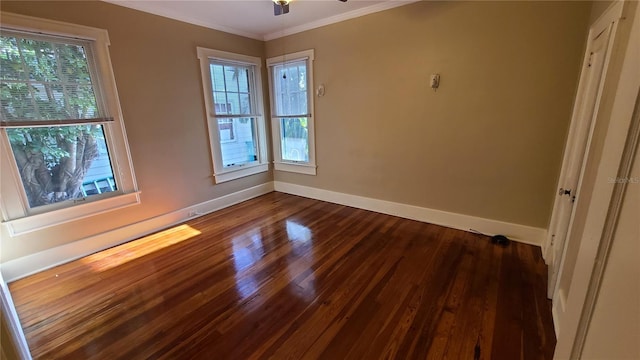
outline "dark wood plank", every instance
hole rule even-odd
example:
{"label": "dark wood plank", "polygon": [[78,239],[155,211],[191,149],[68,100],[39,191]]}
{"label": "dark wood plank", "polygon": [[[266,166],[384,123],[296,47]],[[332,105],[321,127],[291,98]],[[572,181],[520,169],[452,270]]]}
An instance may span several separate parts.
{"label": "dark wood plank", "polygon": [[551,359],[555,343],[549,301],[545,298],[546,270],[539,248],[517,243],[505,248],[492,245],[487,237],[428,224],[279,193],[272,193],[14,282],[10,286],[31,350],[35,359],[396,359],[494,359]]}

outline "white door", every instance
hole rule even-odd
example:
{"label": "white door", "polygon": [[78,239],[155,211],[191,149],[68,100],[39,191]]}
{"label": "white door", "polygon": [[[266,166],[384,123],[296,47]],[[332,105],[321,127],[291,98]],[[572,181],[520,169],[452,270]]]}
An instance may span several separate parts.
{"label": "white door", "polygon": [[609,46],[611,42],[613,22],[598,22],[590,29],[588,42],[576,98],[566,147],[553,210],[545,252],[548,265],[548,298],[553,297],[566,245],[566,239],[570,236],[572,220],[580,186],[580,180],[584,170],[585,156],[588,150],[598,111],[601,96],[602,88],[606,74],[606,66],[609,56]]}

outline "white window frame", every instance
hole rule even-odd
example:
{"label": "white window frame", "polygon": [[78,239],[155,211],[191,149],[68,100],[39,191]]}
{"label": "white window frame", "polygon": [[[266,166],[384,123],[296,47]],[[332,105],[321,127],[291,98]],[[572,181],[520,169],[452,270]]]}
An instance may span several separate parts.
{"label": "white window frame", "polygon": [[[274,166],[275,170],[299,173],[310,175],[316,175],[317,165],[316,166],[315,143],[314,104],[314,78],[313,73],[314,50],[310,49],[294,53],[287,54],[267,59],[267,63],[271,104],[272,114],[271,118],[273,145],[274,161]],[[307,122],[309,157],[309,162],[286,160],[282,159],[281,138],[282,133],[281,124],[282,117],[275,114],[273,70],[273,66],[300,61],[305,61],[307,66],[307,103],[308,107]]]}
{"label": "white window frame", "polygon": [[109,53],[110,41],[106,30],[79,25],[9,13],[3,13],[2,29],[5,29],[87,40],[91,42],[97,76],[94,86],[99,88],[106,112],[115,119],[103,128],[109,149],[113,173],[119,190],[98,196],[92,196],[79,200],[70,200],[60,203],[30,208],[5,129],[0,129],[0,187],[3,224],[11,236],[16,236],[88,217],[94,216],[140,203],[140,194],[138,190],[133,167]]}
{"label": "white window frame", "polygon": [[[205,48],[197,46],[197,55],[200,62],[202,82],[211,152],[214,170],[213,176],[216,183],[224,182],[268,171],[268,163],[266,137],[266,128],[264,118],[264,110],[261,73],[262,63],[262,58]],[[254,109],[252,109],[254,113],[245,117],[256,118],[257,161],[225,167],[223,166],[221,146],[213,96],[213,89],[210,68],[211,61],[219,61],[253,67],[252,83],[250,87]],[[228,117],[220,114],[221,119]]]}

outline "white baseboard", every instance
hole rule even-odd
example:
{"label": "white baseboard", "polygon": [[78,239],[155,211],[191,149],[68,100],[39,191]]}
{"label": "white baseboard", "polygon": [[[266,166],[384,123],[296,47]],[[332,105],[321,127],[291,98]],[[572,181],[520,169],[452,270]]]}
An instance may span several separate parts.
{"label": "white baseboard", "polygon": [[207,214],[259,196],[274,191],[273,181],[256,186],[162,215],[137,223],[129,225],[73,242],[3,263],[1,269],[2,274],[6,282],[10,282],[44,270],[91,254],[126,242],[183,222],[195,217]]}
{"label": "white baseboard", "polygon": [[420,207],[320,189],[276,181],[266,183],[143,221],[77,241],[3,263],[1,269],[5,281],[10,282],[44,270],[126,242],[208,213],[219,210],[273,191],[277,191],[396,216],[435,224],[466,231],[473,229],[488,235],[502,234],[515,241],[540,246],[546,234],[546,229],[532,227]]}
{"label": "white baseboard", "polygon": [[358,208],[429,223],[466,231],[473,229],[488,235],[502,234],[515,241],[537,246],[541,246],[546,235],[546,229],[539,228],[482,218],[409,205],[337,192],[304,186],[284,182],[274,181],[274,187],[276,191]]}

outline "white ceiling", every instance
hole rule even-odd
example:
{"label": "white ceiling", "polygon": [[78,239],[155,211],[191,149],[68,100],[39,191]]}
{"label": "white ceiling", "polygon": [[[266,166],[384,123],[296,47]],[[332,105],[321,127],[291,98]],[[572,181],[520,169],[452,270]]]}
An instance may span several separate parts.
{"label": "white ceiling", "polygon": [[345,3],[335,0],[292,0],[290,4],[290,13],[274,17],[272,0],[201,0],[197,1],[181,0],[103,0],[111,3],[178,20],[210,28],[261,40],[269,40],[333,23],[411,3],[417,0],[349,0]]}

